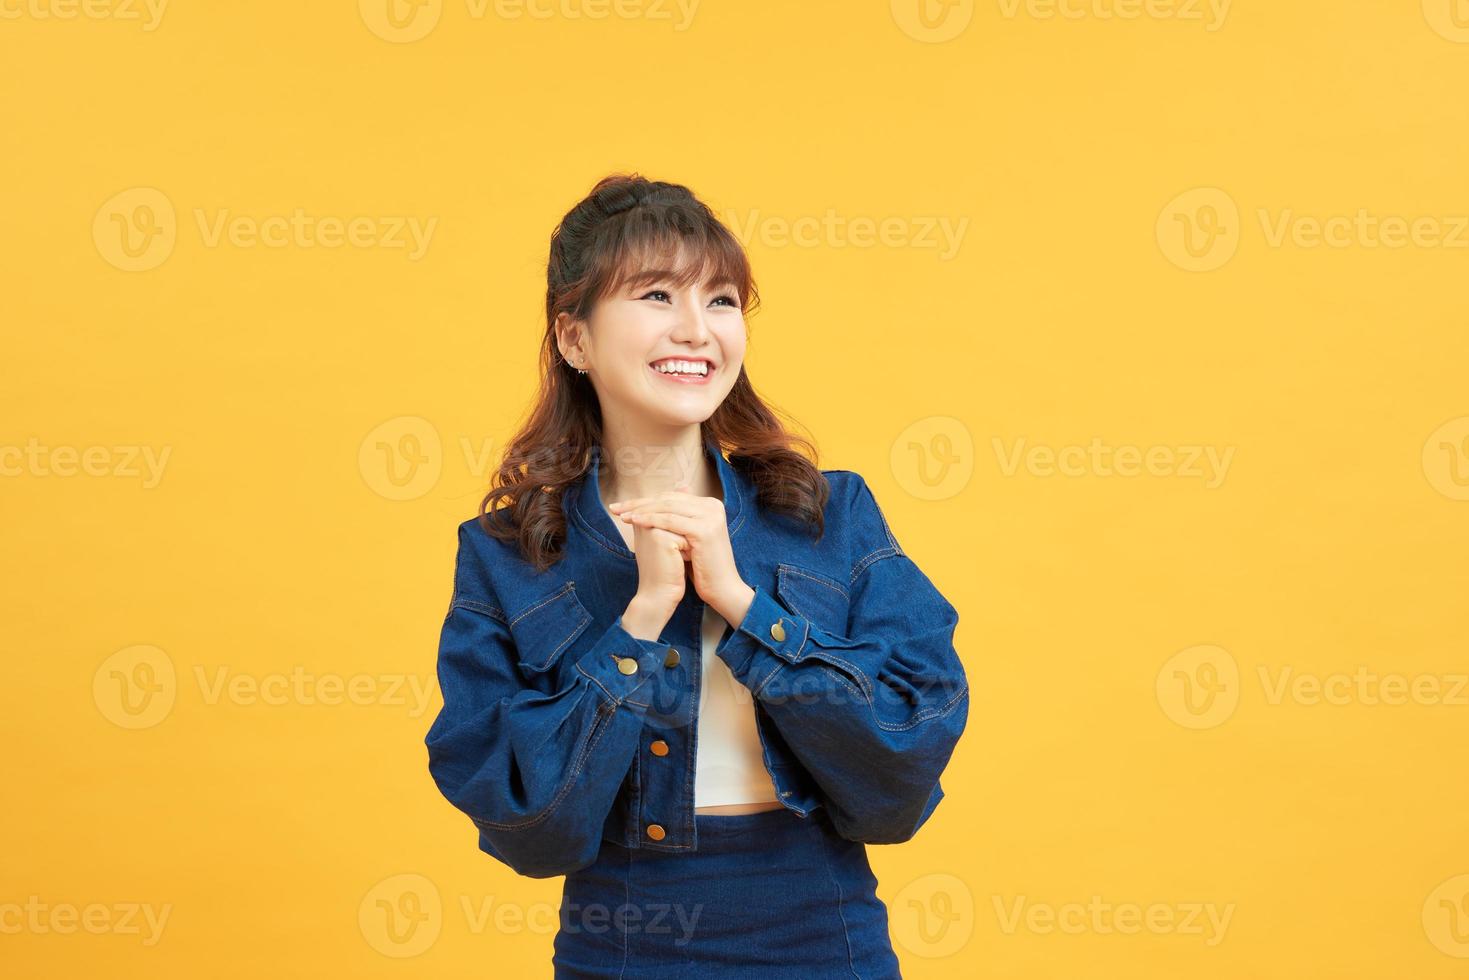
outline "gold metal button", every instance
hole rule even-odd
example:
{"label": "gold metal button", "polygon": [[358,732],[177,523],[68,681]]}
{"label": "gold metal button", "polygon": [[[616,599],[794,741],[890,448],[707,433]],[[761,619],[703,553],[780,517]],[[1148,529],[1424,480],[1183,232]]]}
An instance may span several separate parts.
{"label": "gold metal button", "polygon": [[647,836],[653,840],[661,840],[665,838],[666,834],[663,826],[656,824],[649,824],[646,830]]}
{"label": "gold metal button", "polygon": [[626,657],[618,659],[618,668],[621,673],[625,675],[630,675],[635,674],[638,670],[638,663],[636,659],[631,657]]}
{"label": "gold metal button", "polygon": [[770,629],[771,636],[778,642],[785,640],[786,636],[781,620],[777,620]]}
{"label": "gold metal button", "polygon": [[660,739],[652,742],[650,746],[650,751],[656,756],[666,756],[669,752],[669,748],[666,742]]}
{"label": "gold metal button", "polygon": [[669,648],[664,661],[664,667],[671,668],[678,666],[680,659],[680,655],[676,648]]}

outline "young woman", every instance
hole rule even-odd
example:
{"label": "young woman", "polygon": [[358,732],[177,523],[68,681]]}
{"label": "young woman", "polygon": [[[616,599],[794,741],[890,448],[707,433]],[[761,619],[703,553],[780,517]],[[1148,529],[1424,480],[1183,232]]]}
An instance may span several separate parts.
{"label": "young woman", "polygon": [[969,685],[952,643],[958,612],[902,550],[864,479],[853,471],[817,469],[755,391],[742,363],[757,292],[743,248],[711,212],[683,186],[614,174],[564,216],[551,238],[540,397],[508,449],[477,517],[460,524],[453,596],[443,627],[438,666],[444,705],[427,735],[430,773],[445,796],[474,821],[480,849],[526,877],[565,876],[553,961],[555,977],[893,978],[900,974],[864,845],[908,841],[944,796],[939,780],[967,720]]}

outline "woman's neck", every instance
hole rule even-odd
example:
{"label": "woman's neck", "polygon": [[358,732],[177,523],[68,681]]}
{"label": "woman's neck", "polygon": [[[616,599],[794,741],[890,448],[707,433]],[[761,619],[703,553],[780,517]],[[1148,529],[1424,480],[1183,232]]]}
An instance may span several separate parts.
{"label": "woman's neck", "polygon": [[721,485],[713,462],[707,459],[702,442],[696,429],[693,439],[673,444],[630,443],[604,439],[601,456],[599,492],[605,502],[650,497],[675,488],[679,483],[688,483],[687,492],[700,496],[721,497]]}

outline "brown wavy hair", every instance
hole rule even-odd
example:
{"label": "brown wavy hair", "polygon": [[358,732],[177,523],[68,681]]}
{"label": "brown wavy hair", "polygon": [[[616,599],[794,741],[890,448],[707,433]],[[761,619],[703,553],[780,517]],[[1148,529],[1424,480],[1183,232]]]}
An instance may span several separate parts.
{"label": "brown wavy hair", "polygon": [[[686,186],[647,179],[634,173],[607,175],[563,217],[551,236],[547,269],[546,326],[540,350],[540,388],[518,432],[510,439],[480,507],[479,522],[489,535],[517,543],[524,558],[541,571],[562,557],[566,530],[561,495],[590,467],[592,447],[602,444],[601,408],[592,384],[560,357],[554,324],[562,311],[586,321],[597,301],[625,286],[648,283],[647,270],[671,268],[680,287],[703,281],[726,281],[737,287],[741,308],[747,318],[758,308],[759,296],[746,253],[738,240]],[[817,540],[824,532],[822,513],[831,490],[814,461],[818,456],[811,440],[787,430],[771,407],[757,395],[743,364],[729,395],[700,427],[703,440],[727,451],[732,466],[749,475],[757,487],[757,506],[785,514],[807,525]],[[689,259],[680,268],[670,262],[680,255]]]}

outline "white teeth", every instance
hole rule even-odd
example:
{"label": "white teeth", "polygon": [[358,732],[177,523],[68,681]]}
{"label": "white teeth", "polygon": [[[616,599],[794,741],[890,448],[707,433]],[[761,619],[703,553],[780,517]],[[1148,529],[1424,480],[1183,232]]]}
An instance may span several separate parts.
{"label": "white teeth", "polygon": [[670,374],[683,374],[701,376],[706,376],[709,366],[707,362],[699,361],[695,362],[678,360],[660,361],[652,366],[661,373]]}

